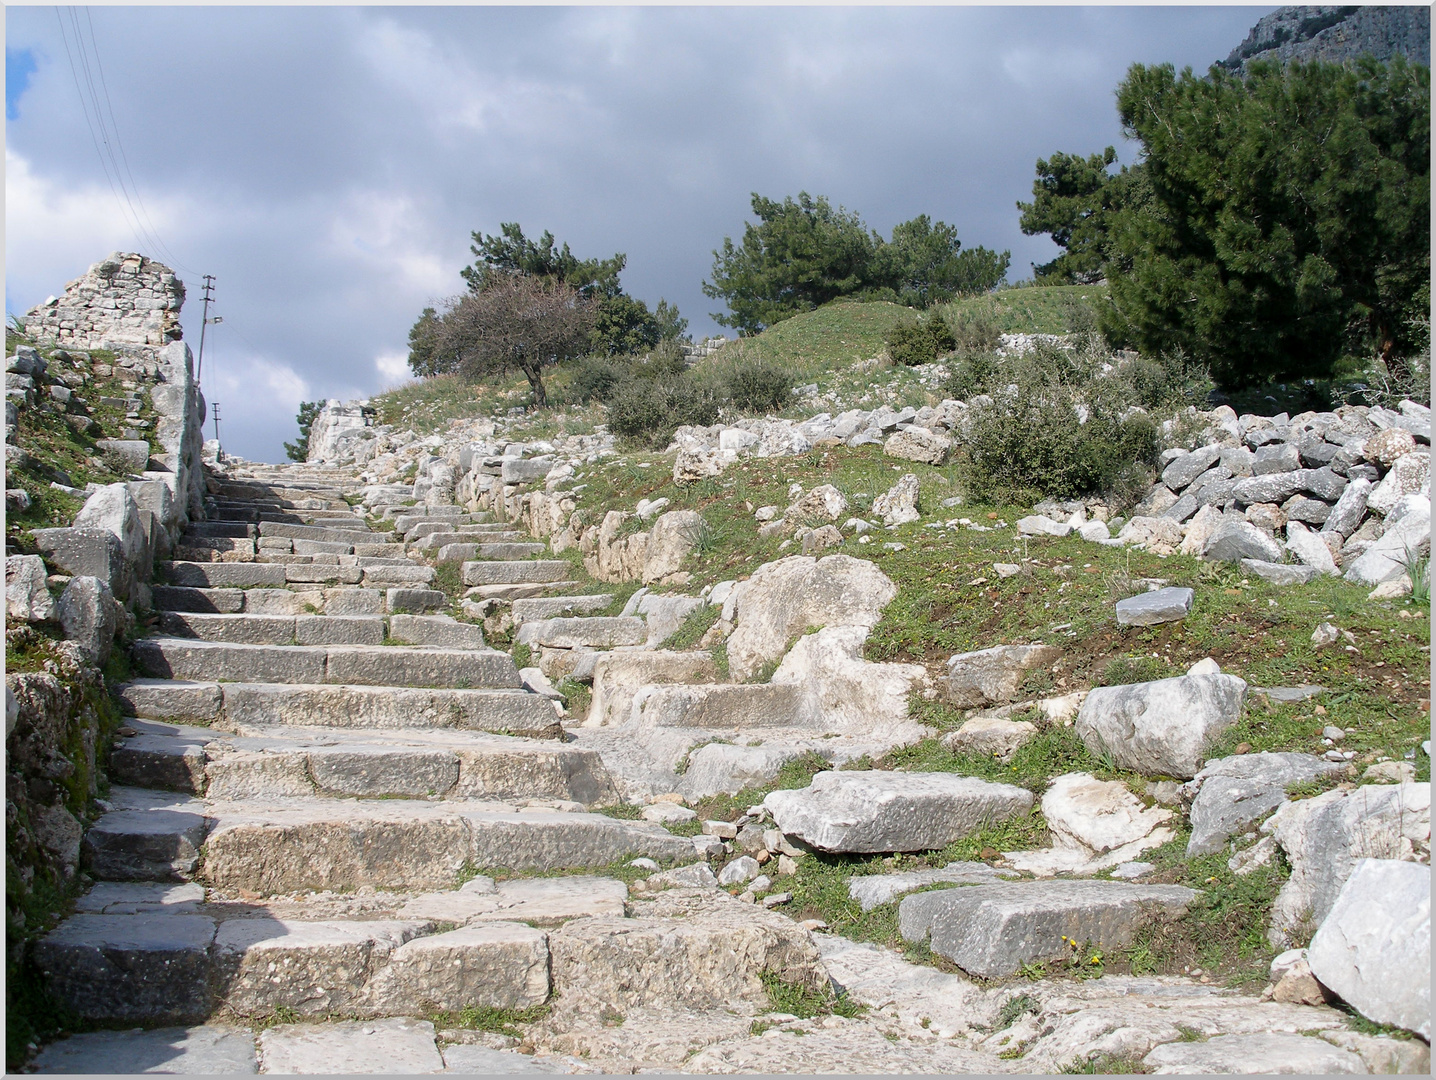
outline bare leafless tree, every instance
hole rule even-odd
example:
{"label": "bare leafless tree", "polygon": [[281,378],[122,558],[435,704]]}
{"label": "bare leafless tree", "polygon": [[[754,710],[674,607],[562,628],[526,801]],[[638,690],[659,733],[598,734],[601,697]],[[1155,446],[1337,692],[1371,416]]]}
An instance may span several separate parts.
{"label": "bare leafless tree", "polygon": [[586,352],[595,318],[592,303],[568,284],[531,276],[514,274],[503,280],[490,281],[481,292],[468,294],[451,300],[438,328],[438,351],[457,358],[459,374],[471,382],[502,371],[520,370],[529,381],[536,406],[546,406],[546,394],[541,375],[543,368]]}

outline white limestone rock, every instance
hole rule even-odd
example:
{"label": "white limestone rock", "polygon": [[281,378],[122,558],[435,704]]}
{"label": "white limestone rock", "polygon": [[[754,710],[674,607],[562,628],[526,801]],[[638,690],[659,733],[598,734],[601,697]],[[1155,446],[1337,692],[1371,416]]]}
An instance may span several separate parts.
{"label": "white limestone rock", "polygon": [[1190,674],[1152,682],[1093,688],[1088,694],[1075,721],[1076,730],[1093,753],[1110,753],[1119,765],[1149,776],[1162,775],[1191,778],[1205,762],[1207,748],[1219,734],[1239,718],[1247,684],[1238,677],[1227,674]]}
{"label": "white limestone rock", "polygon": [[1318,980],[1373,1022],[1405,1028],[1430,1039],[1430,867],[1398,860],[1364,859],[1357,863],[1307,950],[1308,964]]}
{"label": "white limestone rock", "polygon": [[763,802],[783,833],[797,836],[813,847],[832,852],[888,852],[938,849],[988,824],[1029,812],[1033,795],[1023,788],[944,773],[906,773],[871,770],[819,772],[806,789],[771,792]]}

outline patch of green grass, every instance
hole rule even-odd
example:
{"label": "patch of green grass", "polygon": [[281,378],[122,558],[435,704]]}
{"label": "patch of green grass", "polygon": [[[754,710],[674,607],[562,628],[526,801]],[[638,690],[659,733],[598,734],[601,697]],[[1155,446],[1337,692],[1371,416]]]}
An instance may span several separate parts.
{"label": "patch of green grass", "polygon": [[721,605],[706,604],[688,615],[682,624],[661,644],[660,648],[670,650],[686,650],[694,647],[720,617],[721,613]]}
{"label": "patch of green grass", "polygon": [[531,1024],[545,1017],[551,1009],[551,1004],[546,1003],[519,1010],[472,1005],[456,1011],[434,1011],[427,1016],[436,1029],[461,1029],[491,1032],[521,1039],[524,1033],[516,1026]]}
{"label": "patch of green grass", "polygon": [[1040,1007],[1040,1003],[1028,994],[1021,994],[1005,1001],[995,1023],[995,1030],[1001,1030],[1009,1027],[1020,1018],[1030,1012],[1037,1012]]}
{"label": "patch of green grass", "polygon": [[789,1014],[805,1020],[824,1015],[835,1014],[850,1017],[860,1016],[866,1010],[862,1005],[848,999],[847,995],[835,995],[828,983],[817,989],[805,982],[794,982],[786,980],[777,972],[766,970],[759,975],[774,1012]]}
{"label": "patch of green grass", "polygon": [[837,364],[848,364],[880,355],[893,325],[912,315],[909,309],[895,303],[837,300],[812,311],[793,316],[773,325],[757,336],[730,343],[703,363],[717,366],[740,357],[763,360],[780,365],[800,379],[825,371]]}
{"label": "patch of green grass", "polygon": [[1082,1062],[1069,1065],[1060,1070],[1062,1074],[1077,1075],[1124,1075],[1145,1074],[1150,1070],[1143,1064],[1142,1058],[1137,1056],[1116,1056],[1100,1054]]}

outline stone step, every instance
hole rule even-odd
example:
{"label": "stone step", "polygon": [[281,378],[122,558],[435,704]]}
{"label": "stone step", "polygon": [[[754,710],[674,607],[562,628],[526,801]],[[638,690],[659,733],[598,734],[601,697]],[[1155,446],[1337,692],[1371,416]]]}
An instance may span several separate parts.
{"label": "stone step", "polygon": [[408,644],[461,649],[481,649],[486,648],[481,625],[459,622],[448,616],[426,616],[395,614],[389,619],[389,633],[391,640]]}
{"label": "stone step", "polygon": [[613,602],[613,594],[605,594],[518,599],[512,601],[511,614],[515,625],[521,625],[525,622],[594,614],[611,606]]}
{"label": "stone step", "polygon": [[345,524],[343,528],[333,525],[320,526],[282,522],[263,521],[259,523],[259,536],[264,537],[279,537],[291,539],[320,540],[337,540],[336,533],[360,533],[363,539],[350,542],[363,542],[372,538],[375,534],[364,521],[356,517],[351,525]]}
{"label": "stone step", "polygon": [[160,573],[169,584],[201,588],[262,586],[286,584],[286,566],[278,563],[205,563],[181,561],[160,562]]}
{"label": "stone step", "polygon": [[[263,801],[222,801],[118,786],[109,793],[114,809],[100,817],[85,836],[82,855],[94,878],[113,881],[181,881],[200,877],[211,887],[270,896],[313,890],[351,891],[366,886],[379,889],[453,889],[473,869],[536,871],[601,867],[636,857],[692,860],[693,841],[672,835],[659,825],[582,812],[523,810],[494,801],[431,802],[408,799],[335,799],[312,797]],[[205,854],[201,872],[198,852],[202,844]]]}
{"label": "stone step", "polygon": [[408,543],[420,543],[433,535],[454,535],[467,538],[474,537],[502,537],[512,534],[516,537],[522,535],[513,525],[507,523],[485,522],[465,522],[460,519],[449,519],[440,521],[422,520],[410,524],[407,529],[401,531],[396,526],[395,535],[400,536]]}
{"label": "stone step", "polygon": [[1199,894],[1194,890],[1176,885],[1140,885],[1098,880],[1053,880],[980,885],[910,895],[899,904],[900,933],[909,942],[928,942],[930,948],[970,974],[990,979],[1014,975],[1025,965],[1068,958],[1067,940],[1086,942],[1106,953],[1129,945],[1140,927],[1156,918],[1180,918]]}
{"label": "stone step", "polygon": [[382,644],[386,635],[385,621],[381,616],[347,616],[313,615],[291,616],[248,614],[200,614],[177,612],[165,612],[160,625],[166,634],[209,641],[269,645],[297,645]]}
{"label": "stone step", "polygon": [[174,637],[154,637],[135,640],[131,651],[137,668],[152,677],[185,680],[199,679],[279,683],[340,684],[398,687],[489,688],[518,688],[521,684],[511,656],[496,650],[447,649],[423,647],[394,647],[359,645],[291,646],[216,642]]}
{"label": "stone step", "polygon": [[152,585],[152,601],[156,610],[208,614],[236,614],[295,615],[314,614],[345,615],[380,615],[386,611],[385,593],[381,590],[356,587],[334,587],[321,589],[283,588],[240,589],[236,588],[201,588]]}
{"label": "stone step", "polygon": [[669,684],[652,686],[636,710],[637,721],[643,726],[746,730],[753,728],[818,728],[821,723],[821,711],[814,696],[801,686],[763,683],[759,684]]}
{"label": "stone step", "polygon": [[541,620],[530,620],[520,625],[516,638],[517,643],[533,646],[568,649],[585,647],[606,648],[642,645],[648,640],[648,627],[645,619],[635,616],[593,616],[589,617],[564,617]]}
{"label": "stone step", "polygon": [[472,561],[462,563],[461,572],[463,584],[467,586],[492,585],[505,585],[527,583],[551,583],[567,579],[573,568],[573,564],[565,560],[526,560],[522,561]]}
{"label": "stone step", "polygon": [[275,727],[257,735],[230,734],[203,727],[175,726],[130,717],[125,726],[136,734],[120,739],[111,753],[109,775],[114,783],[228,800],[289,798],[313,795],[332,798],[402,798],[432,800],[497,800],[521,804],[533,800],[601,807],[620,801],[614,784],[598,752],[557,742],[450,731],[388,732],[335,730],[327,728]]}
{"label": "stone step", "polygon": [[501,601],[512,601],[531,598],[541,598],[547,593],[569,591],[583,586],[587,582],[567,580],[548,582],[524,582],[504,584],[493,584],[474,586],[467,589],[464,595],[466,599],[478,600],[493,599]]}
{"label": "stone step", "polygon": [[186,535],[218,537],[246,537],[253,538],[258,535],[257,525],[236,522],[214,521],[191,522],[186,529]]}
{"label": "stone step", "polygon": [[[151,1024],[200,1020],[215,1012],[266,1019],[282,1008],[306,1016],[411,1014],[418,1003],[455,1012],[470,1006],[519,1010],[545,1001],[551,991],[547,928],[585,917],[624,919],[627,889],[621,881],[588,875],[498,882],[478,877],[461,889],[393,897],[389,904],[368,900],[351,913],[342,902],[232,902],[199,886],[100,882],[76,902],[76,913],[43,939],[37,950],[50,992],[82,1018],[96,1024]],[[153,1055],[133,1071],[163,1063]],[[237,1052],[236,1062],[253,1061],[252,1042],[248,1058]],[[290,977],[275,980],[276,969]]]}
{"label": "stone step", "polygon": [[518,689],[454,689],[411,687],[137,679],[116,689],[128,713],[153,720],[220,727],[239,732],[290,725],[345,729],[394,730],[464,730],[547,738],[561,737],[562,732],[554,705],[546,698]]}
{"label": "stone step", "polygon": [[457,529],[443,529],[427,532],[414,538],[405,535],[405,543],[412,549],[424,552],[433,552],[454,543],[501,543],[528,542],[532,540],[517,530],[500,526],[474,526]]}
{"label": "stone step", "polygon": [[487,543],[453,542],[438,548],[436,557],[438,562],[463,562],[471,560],[520,560],[542,555],[548,553],[548,545],[540,543],[521,543],[517,542]]}

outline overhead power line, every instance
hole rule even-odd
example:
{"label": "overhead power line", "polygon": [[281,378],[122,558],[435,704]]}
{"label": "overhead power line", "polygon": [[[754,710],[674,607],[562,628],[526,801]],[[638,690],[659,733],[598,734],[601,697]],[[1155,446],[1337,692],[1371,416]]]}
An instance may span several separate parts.
{"label": "overhead power line", "polygon": [[86,26],[82,26],[75,8],[69,9],[69,30],[58,6],[56,16],[84,116],[105,177],[129,228],[141,246],[162,258],[174,268],[189,274],[197,273],[179,261],[163,241],[144,205],[120,137],[95,39],[92,16],[86,11]]}

